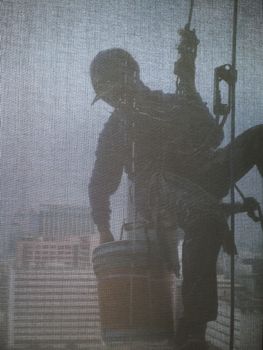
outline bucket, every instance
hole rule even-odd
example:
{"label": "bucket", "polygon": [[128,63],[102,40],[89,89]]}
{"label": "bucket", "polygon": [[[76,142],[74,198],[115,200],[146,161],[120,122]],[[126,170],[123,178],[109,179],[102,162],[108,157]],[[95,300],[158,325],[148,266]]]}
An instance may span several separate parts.
{"label": "bucket", "polygon": [[102,244],[95,249],[93,253],[93,265],[97,280],[101,322],[102,338],[106,344],[114,342],[149,341],[162,341],[167,340],[173,336],[173,324],[172,301],[170,282],[170,276],[164,265],[156,245],[146,240],[122,240]]}

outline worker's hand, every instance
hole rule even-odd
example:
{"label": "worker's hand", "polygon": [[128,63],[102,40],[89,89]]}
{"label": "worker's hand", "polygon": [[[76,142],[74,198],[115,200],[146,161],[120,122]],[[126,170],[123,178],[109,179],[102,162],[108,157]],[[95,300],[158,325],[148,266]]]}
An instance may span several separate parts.
{"label": "worker's hand", "polygon": [[101,228],[99,229],[100,237],[100,244],[106,243],[107,242],[114,241],[114,238],[110,230],[109,229]]}
{"label": "worker's hand", "polygon": [[223,246],[223,250],[229,255],[237,255],[237,249],[234,241],[234,237],[232,236],[230,232],[225,232],[223,236],[223,240],[222,244]]}

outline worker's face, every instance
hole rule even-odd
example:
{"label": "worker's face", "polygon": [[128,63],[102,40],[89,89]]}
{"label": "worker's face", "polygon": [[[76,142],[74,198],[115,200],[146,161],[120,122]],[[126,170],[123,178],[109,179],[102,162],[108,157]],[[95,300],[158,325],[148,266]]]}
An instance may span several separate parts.
{"label": "worker's face", "polygon": [[97,99],[101,99],[108,104],[116,108],[123,102],[129,102],[133,100],[136,90],[136,82],[133,77],[128,77],[124,75],[116,81],[112,80],[104,81],[101,83],[98,81],[94,87],[97,93]]}
{"label": "worker's face", "polygon": [[109,81],[108,83],[107,81],[104,87],[106,89],[103,91],[101,95],[101,99],[105,102],[114,107],[117,107],[124,96],[125,94],[121,84],[119,83],[115,83],[115,84]]}
{"label": "worker's face", "polygon": [[117,107],[122,103],[128,103],[133,100],[134,95],[135,93],[135,89],[130,87],[119,85],[115,85],[109,92],[102,97],[103,100],[110,105],[116,108]]}

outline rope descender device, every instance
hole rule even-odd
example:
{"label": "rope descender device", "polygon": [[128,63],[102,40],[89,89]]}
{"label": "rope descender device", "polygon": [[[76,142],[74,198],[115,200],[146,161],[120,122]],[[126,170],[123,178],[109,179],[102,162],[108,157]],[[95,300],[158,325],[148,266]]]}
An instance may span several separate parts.
{"label": "rope descender device", "polygon": [[[213,107],[213,111],[216,117],[216,121],[219,126],[223,127],[226,121],[227,117],[231,110],[233,99],[232,93],[233,87],[236,83],[237,79],[237,70],[233,68],[233,66],[229,64],[219,66],[214,69],[214,90]],[[228,98],[227,103],[222,103],[222,96],[220,87],[223,82],[227,83],[228,89]]]}

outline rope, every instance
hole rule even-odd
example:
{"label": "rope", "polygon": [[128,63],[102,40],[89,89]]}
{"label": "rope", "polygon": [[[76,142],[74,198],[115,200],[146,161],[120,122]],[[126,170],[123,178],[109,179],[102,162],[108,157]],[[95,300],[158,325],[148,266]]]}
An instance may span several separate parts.
{"label": "rope", "polygon": [[188,19],[188,21],[185,27],[188,29],[190,29],[192,18],[194,4],[194,0],[191,0],[189,12]]}
{"label": "rope", "polygon": [[[234,155],[235,127],[236,118],[235,117],[235,83],[231,85],[231,137],[230,160],[230,176],[231,186],[230,190],[231,204],[233,207],[235,203],[235,178]],[[230,331],[229,346],[229,350],[233,350],[234,346],[234,328],[235,320],[234,321],[235,314],[235,256],[234,251],[231,255],[230,271],[231,277],[231,291],[230,308]],[[237,31],[237,22],[238,4],[238,0],[234,0],[233,19],[232,49],[232,67],[235,72],[236,69],[236,53]],[[235,235],[235,216],[232,212],[230,222],[230,229],[234,241]]]}
{"label": "rope", "polygon": [[[129,218],[129,222],[122,226],[121,238],[123,236],[123,232],[124,226],[129,227],[131,224],[132,242],[132,249],[133,257],[137,256],[136,255],[136,243],[136,239],[137,229],[143,228],[147,243],[148,248],[148,252],[149,262],[150,264],[151,249],[150,245],[150,241],[147,229],[147,225],[144,220],[144,222],[137,222],[138,217],[137,213],[135,197],[136,193],[136,157],[137,153],[136,146],[136,120],[133,116],[131,124],[131,132],[132,136],[131,145],[131,165],[132,179],[130,184],[128,197],[129,203],[131,207],[130,214],[133,217]],[[134,304],[134,272],[134,262],[131,266],[130,284],[129,313],[129,324],[131,328],[134,327],[134,310],[133,312]],[[149,322],[152,322],[152,315],[151,288],[151,283],[150,279],[151,275],[149,270],[147,282],[148,290],[148,298],[150,306],[150,318]],[[132,113],[137,113],[137,107],[136,98],[134,97],[131,102],[132,102]],[[126,97],[124,100],[124,104],[130,104]],[[130,338],[130,344],[133,340],[132,334]],[[136,75],[134,75],[134,81],[136,84]],[[126,125],[126,133],[127,131],[128,124]]]}

